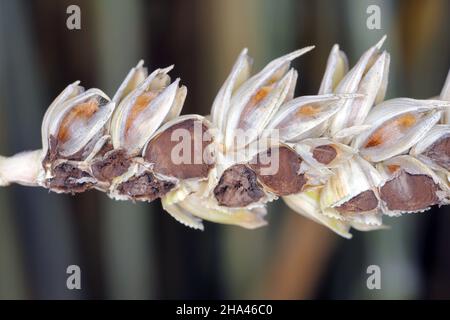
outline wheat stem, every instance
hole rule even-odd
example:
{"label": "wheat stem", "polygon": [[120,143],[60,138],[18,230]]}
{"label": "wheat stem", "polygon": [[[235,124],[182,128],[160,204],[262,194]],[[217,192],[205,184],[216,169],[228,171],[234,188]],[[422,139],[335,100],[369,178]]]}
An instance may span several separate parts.
{"label": "wheat stem", "polygon": [[0,156],[0,186],[7,186],[12,183],[15,183],[28,186],[37,186],[37,180],[41,164],[40,161],[42,150],[36,150],[30,151],[21,152],[10,157],[6,157]]}

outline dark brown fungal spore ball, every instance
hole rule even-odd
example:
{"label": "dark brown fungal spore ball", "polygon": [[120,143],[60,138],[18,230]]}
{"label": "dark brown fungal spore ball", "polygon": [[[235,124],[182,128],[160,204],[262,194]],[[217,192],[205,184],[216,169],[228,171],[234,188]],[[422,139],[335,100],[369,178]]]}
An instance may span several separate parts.
{"label": "dark brown fungal spore ball", "polygon": [[450,170],[450,135],[443,137],[439,139],[430,146],[424,153],[428,157],[439,165],[447,170]]}
{"label": "dark brown fungal spore ball", "polygon": [[[304,185],[306,184],[307,180],[304,174],[298,174],[302,160],[295,151],[285,146],[281,146],[279,147],[272,147],[264,152],[259,154],[251,161],[250,166],[256,173],[260,182],[278,196],[283,196],[301,192]],[[270,167],[277,168],[270,174],[266,174]],[[278,166],[273,166],[273,161],[277,161]],[[271,159],[269,163],[267,159]]]}
{"label": "dark brown fungal spore ball", "polygon": [[341,213],[360,213],[369,211],[373,210],[378,207],[378,200],[375,194],[372,190],[367,190],[354,197],[348,201],[344,203],[338,207],[336,207],[336,210]]}
{"label": "dark brown fungal spore ball", "polygon": [[[147,162],[154,164],[153,171],[159,173],[180,179],[197,178],[204,178],[208,176],[209,171],[213,166],[212,156],[207,154],[205,149],[212,141],[205,124],[198,120],[189,119],[172,126],[152,139],[147,146],[144,157]],[[185,130],[189,141],[183,141],[178,137],[171,135],[178,129]],[[180,143],[186,143],[186,146],[190,145],[190,149],[180,149]],[[179,158],[175,161],[171,158],[174,156]],[[202,130],[194,130],[195,126]],[[191,154],[181,154],[189,151]],[[180,161],[181,158],[188,161]]]}
{"label": "dark brown fungal spore ball", "polygon": [[104,158],[94,161],[91,167],[94,177],[100,181],[112,181],[115,177],[119,177],[127,171],[131,164],[131,161],[128,157],[125,150],[121,149],[116,149],[106,153],[103,157]]}
{"label": "dark brown fungal spore ball", "polygon": [[380,194],[381,198],[386,204],[389,210],[410,211],[417,211],[425,209],[433,205],[437,204],[439,200],[436,194],[440,187],[434,182],[432,178],[426,175],[413,175],[401,169],[400,175],[385,183],[380,189]]}
{"label": "dark brown fungal spore ball", "polygon": [[327,165],[333,161],[336,157],[337,156],[337,152],[335,148],[331,145],[322,145],[315,147],[313,150],[313,158],[320,163]]}
{"label": "dark brown fungal spore ball", "polygon": [[152,201],[164,195],[170,191],[175,185],[175,184],[169,181],[162,181],[157,179],[152,173],[148,172],[138,176],[134,177],[120,184],[117,188],[120,194],[129,196],[133,199],[138,200]]}
{"label": "dark brown fungal spore ball", "polygon": [[257,181],[257,177],[254,171],[247,166],[242,164],[236,164],[224,171],[217,185],[214,190],[214,194],[219,204],[223,206],[232,207],[244,207],[254,202],[256,202],[264,196],[264,193]]}
{"label": "dark brown fungal spore ball", "polygon": [[68,163],[62,163],[62,164],[55,166],[52,170],[53,177],[47,181],[47,185],[49,189],[53,189],[61,192],[68,193],[79,193],[84,192],[93,187],[93,183],[87,182],[81,182],[76,181],[82,178],[87,178],[91,177],[88,173],[78,168],[72,164]]}

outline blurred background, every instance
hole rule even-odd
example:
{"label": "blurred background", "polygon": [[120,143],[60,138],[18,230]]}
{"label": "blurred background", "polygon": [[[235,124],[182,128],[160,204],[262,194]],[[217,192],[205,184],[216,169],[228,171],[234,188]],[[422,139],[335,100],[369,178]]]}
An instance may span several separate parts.
{"label": "blurred background", "polygon": [[[162,210],[159,200],[150,204],[115,202],[95,190],[75,196],[53,194],[43,189],[14,186],[0,189],[0,299],[139,299],[242,298],[309,299],[450,298],[450,207],[436,208],[426,213],[385,220],[391,230],[366,233],[354,232],[353,240],[345,240],[288,209],[281,201],[270,205],[269,226],[255,231],[208,223],[204,232],[191,230],[178,223]],[[0,155],[10,155],[23,150],[41,148],[40,123],[46,109],[56,95],[68,84],[79,79],[85,87],[99,87],[111,96],[132,66],[142,57],[150,69],[176,64],[171,76],[180,77],[189,90],[183,113],[207,114],[215,95],[241,49],[248,46],[256,71],[270,60],[295,49],[314,44],[316,49],[293,63],[300,73],[297,95],[317,93],[329,51],[334,43],[339,43],[353,65],[363,51],[387,34],[385,46],[391,53],[391,73],[387,98],[402,96],[426,98],[439,94],[450,65],[449,21],[450,2],[445,0],[363,1],[236,0],[158,1],[128,0],[64,1],[48,0],[22,1],[0,0]],[[82,290],[66,290],[67,265],[80,265],[82,277]],[[367,7],[373,3],[381,7],[381,30],[367,30]],[[368,290],[366,268],[373,263],[381,267],[381,290]],[[81,30],[67,30],[67,6],[75,4],[81,8]]]}

